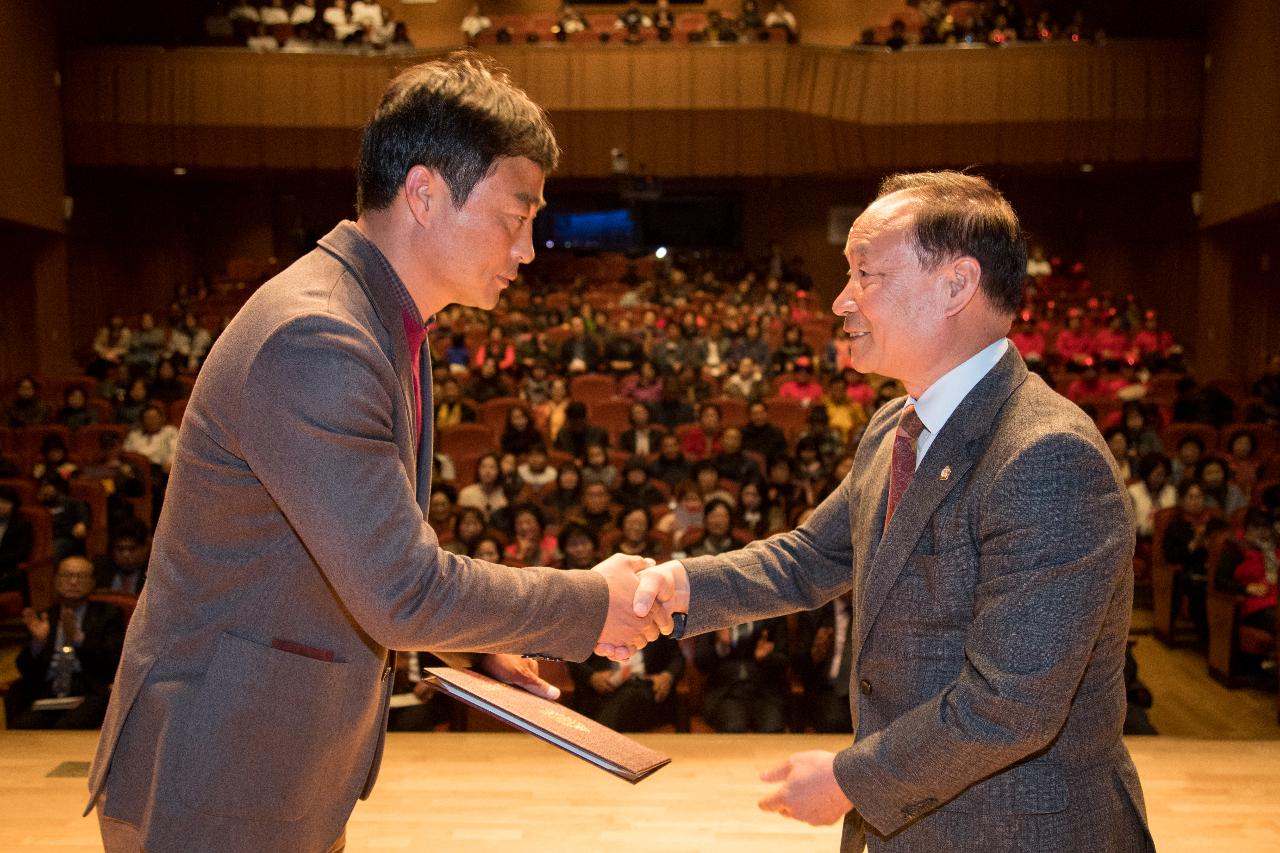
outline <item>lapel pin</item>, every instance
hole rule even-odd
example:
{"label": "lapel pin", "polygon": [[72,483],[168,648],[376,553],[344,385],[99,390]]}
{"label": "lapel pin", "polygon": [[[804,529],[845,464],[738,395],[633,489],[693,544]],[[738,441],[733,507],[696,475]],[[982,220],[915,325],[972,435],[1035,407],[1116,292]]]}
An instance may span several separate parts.
{"label": "lapel pin", "polygon": [[948,465],[941,470],[940,475],[940,481],[947,481],[951,474],[951,467]]}

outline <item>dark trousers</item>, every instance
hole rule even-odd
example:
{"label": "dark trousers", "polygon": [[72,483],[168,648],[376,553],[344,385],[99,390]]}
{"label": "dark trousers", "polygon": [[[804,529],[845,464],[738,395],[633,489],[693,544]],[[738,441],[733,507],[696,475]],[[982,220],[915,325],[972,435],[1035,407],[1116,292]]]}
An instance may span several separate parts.
{"label": "dark trousers", "polygon": [[830,688],[823,690],[812,690],[805,693],[802,700],[805,704],[805,719],[818,733],[841,733],[848,734],[852,732],[852,724],[849,697],[838,695]]}
{"label": "dark trousers", "polygon": [[785,731],[786,706],[785,697],[777,691],[744,681],[735,683],[713,699],[709,697],[704,708],[704,715],[709,723],[718,733],[743,733],[747,732],[778,733]]}
{"label": "dark trousers", "polygon": [[674,716],[671,711],[675,691],[674,687],[663,704],[655,703],[652,685],[647,679],[632,678],[620,685],[612,693],[584,696],[578,708],[581,713],[606,726],[620,732],[633,732],[649,730]]}

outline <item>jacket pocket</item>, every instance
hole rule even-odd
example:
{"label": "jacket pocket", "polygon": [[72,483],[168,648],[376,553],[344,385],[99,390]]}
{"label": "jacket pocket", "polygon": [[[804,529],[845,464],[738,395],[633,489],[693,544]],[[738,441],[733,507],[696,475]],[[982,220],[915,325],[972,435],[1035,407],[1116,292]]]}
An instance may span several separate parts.
{"label": "jacket pocket", "polygon": [[[298,821],[317,800],[312,778],[325,773],[330,731],[335,734],[345,709],[317,698],[334,694],[334,685],[345,679],[350,665],[313,659],[224,633],[219,641],[182,733],[176,779],[181,799],[194,810],[214,816],[275,821]],[[339,780],[327,779],[318,783],[329,787]]]}

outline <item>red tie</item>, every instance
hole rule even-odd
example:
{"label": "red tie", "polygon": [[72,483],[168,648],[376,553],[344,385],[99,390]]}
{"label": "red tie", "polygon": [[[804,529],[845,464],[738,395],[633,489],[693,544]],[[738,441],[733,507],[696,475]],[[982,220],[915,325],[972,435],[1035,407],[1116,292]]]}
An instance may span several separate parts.
{"label": "red tie", "polygon": [[912,481],[916,465],[916,442],[924,426],[912,404],[907,404],[902,411],[894,441],[889,496],[884,526],[886,530],[901,498]]}
{"label": "red tie", "polygon": [[416,424],[415,447],[420,446],[423,425],[422,420],[421,370],[420,365],[421,350],[427,334],[425,329],[406,311],[402,315],[408,346],[411,363],[414,393],[414,407],[413,419]]}

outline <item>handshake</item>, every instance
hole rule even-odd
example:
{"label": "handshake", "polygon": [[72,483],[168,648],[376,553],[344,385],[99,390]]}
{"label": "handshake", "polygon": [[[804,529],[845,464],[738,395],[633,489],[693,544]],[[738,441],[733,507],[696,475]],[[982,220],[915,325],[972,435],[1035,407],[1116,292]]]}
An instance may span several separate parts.
{"label": "handshake", "polygon": [[608,613],[595,649],[596,654],[620,661],[626,660],[637,650],[673,630],[673,614],[687,613],[689,605],[689,586],[687,574],[682,564],[674,560],[657,565],[652,559],[619,554],[607,558],[592,569],[605,576],[609,592]]}

